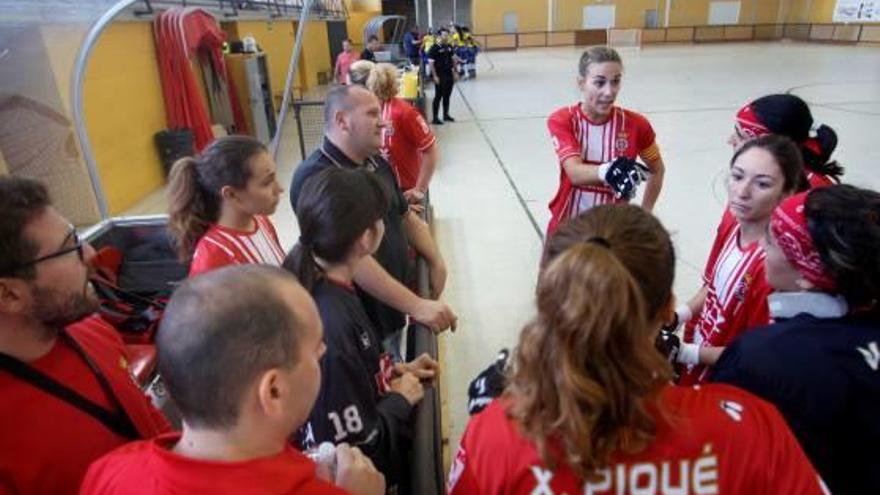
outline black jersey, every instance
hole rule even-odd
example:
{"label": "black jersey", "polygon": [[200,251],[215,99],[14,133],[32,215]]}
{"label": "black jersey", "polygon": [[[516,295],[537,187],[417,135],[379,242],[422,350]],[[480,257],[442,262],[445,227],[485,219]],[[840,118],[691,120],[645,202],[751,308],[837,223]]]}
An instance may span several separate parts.
{"label": "black jersey", "polygon": [[[298,166],[293,177],[289,193],[292,207],[296,213],[296,204],[303,185],[308,178],[327,167],[368,168],[374,171],[390,193],[389,202],[389,209],[384,219],[385,233],[378,250],[374,255],[376,261],[394,278],[406,286],[409,278],[408,242],[403,227],[403,216],[409,211],[409,205],[404,197],[390,164],[379,155],[369,158],[366,164],[357,164],[349,158],[337,147],[325,138],[320,148],[314,152]],[[378,331],[382,340],[404,327],[406,317],[399,311],[384,304],[360,289],[358,294],[363,302],[364,308]]]}
{"label": "black jersey", "polygon": [[873,446],[880,437],[880,324],[875,314],[851,315],[840,318],[818,318],[805,313],[793,318],[747,332],[726,349],[714,367],[712,380],[736,385],[773,403],[783,415],[808,456],[832,493],[851,494],[880,493],[880,452]]}
{"label": "black jersey", "polygon": [[454,49],[449,43],[437,43],[432,46],[428,53],[428,59],[434,61],[434,69],[439,79],[452,79],[454,67]]}
{"label": "black jersey", "polygon": [[387,391],[387,384],[391,369],[390,357],[384,353],[373,327],[352,287],[346,287],[323,278],[317,282],[312,292],[323,323],[326,352],[321,361],[322,379],[321,388],[308,422],[301,432],[302,445],[306,447],[326,441],[336,444],[343,442],[359,447],[386,477],[391,485],[399,480],[407,464],[404,453],[409,449],[411,438],[410,419],[413,408],[401,394]]}

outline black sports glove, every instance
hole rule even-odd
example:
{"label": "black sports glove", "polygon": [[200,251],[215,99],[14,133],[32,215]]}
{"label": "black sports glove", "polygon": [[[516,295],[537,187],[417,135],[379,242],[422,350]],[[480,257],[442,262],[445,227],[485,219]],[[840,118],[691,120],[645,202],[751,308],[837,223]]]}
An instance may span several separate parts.
{"label": "black sports glove", "polygon": [[494,362],[479,374],[470,384],[468,392],[468,411],[471,416],[483,410],[491,401],[502,393],[505,385],[504,371],[506,367],[509,355],[509,349],[502,349],[499,353]]}
{"label": "black sports glove", "polygon": [[636,189],[642,182],[646,180],[647,174],[651,171],[646,166],[630,158],[624,157],[618,157],[614,161],[603,164],[599,166],[598,174],[603,181],[610,186],[614,192],[616,197],[628,200],[632,199],[635,195]]}
{"label": "black sports glove", "polygon": [[655,341],[655,345],[659,352],[666,357],[669,361],[674,363],[681,345],[680,339],[674,332],[674,330],[670,330],[666,327],[662,328]]}

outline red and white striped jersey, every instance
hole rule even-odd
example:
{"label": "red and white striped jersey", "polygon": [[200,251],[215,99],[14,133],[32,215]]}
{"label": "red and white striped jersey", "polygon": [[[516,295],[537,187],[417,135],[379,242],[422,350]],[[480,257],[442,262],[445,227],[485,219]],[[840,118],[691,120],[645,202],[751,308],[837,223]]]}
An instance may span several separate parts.
{"label": "red and white striped jersey", "polygon": [[381,154],[392,166],[401,189],[405,191],[416,187],[421,168],[421,155],[436,143],[435,137],[430,128],[416,108],[403,99],[396,97],[382,104],[382,119],[386,124],[382,131],[382,142],[380,150]]}
{"label": "red and white striped jersey", "polygon": [[284,260],[285,254],[279,242],[275,228],[268,217],[259,215],[255,219],[255,228],[249,232],[240,231],[214,224],[197,243],[190,269],[189,276],[194,276],[224,266],[236,264],[266,264],[280,266]]}
{"label": "red and white striped jersey", "polygon": [[[740,227],[733,215],[726,211],[718,229],[718,233],[704,272],[703,281],[708,290],[702,311],[686,328],[684,341],[705,346],[726,346],[736,337],[745,331],[770,322],[767,298],[772,290],[766,280],[764,268],[765,252],[758,242],[745,247],[740,247]],[[689,385],[706,381],[708,368],[704,366],[690,366],[681,374],[680,384]]]}
{"label": "red and white striped jersey", "polygon": [[599,124],[590,121],[579,103],[556,110],[548,119],[547,123],[560,167],[560,184],[556,195],[549,205],[552,215],[547,236],[552,234],[563,220],[576,216],[581,212],[598,205],[625,201],[616,197],[607,185],[574,186],[570,181],[561,164],[570,157],[580,157],[586,164],[597,165],[612,161],[618,157],[623,156],[634,159],[638,157],[649,163],[660,157],[655,140],[655,134],[648,120],[639,113],[613,106],[610,116],[606,122]]}

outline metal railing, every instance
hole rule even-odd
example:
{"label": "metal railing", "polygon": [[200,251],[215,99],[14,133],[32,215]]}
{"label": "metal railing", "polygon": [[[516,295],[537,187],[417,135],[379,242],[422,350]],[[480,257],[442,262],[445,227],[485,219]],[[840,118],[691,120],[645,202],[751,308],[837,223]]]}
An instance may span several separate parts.
{"label": "metal railing", "polygon": [[323,111],[324,101],[308,101],[298,100],[291,103],[295,119],[301,159],[305,159],[312,150],[317,149],[323,141],[324,127]]}
{"label": "metal railing", "polygon": [[[856,23],[847,24],[827,23],[756,23],[758,24],[703,25],[657,28],[611,29],[623,31],[641,30],[641,44],[729,42],[744,41],[769,41],[786,39],[800,41],[852,44],[863,43],[880,44],[880,25]],[[570,46],[605,44],[608,40],[608,30],[602,29],[587,30],[541,31],[509,33],[486,33],[472,35],[485,50],[499,50],[537,47]]]}
{"label": "metal railing", "polygon": [[[413,426],[414,435],[413,444],[413,454],[409,461],[409,486],[401,487],[400,493],[410,495],[441,495],[445,493],[445,479],[442,460],[442,441],[441,404],[439,379],[432,384],[425,386],[424,397],[416,409]],[[323,101],[295,101],[291,103],[295,120],[300,152],[303,159],[321,144],[323,137]],[[439,352],[437,337],[430,329],[420,324],[415,323],[411,326],[409,336],[412,342],[411,348],[414,357],[427,352],[433,359],[438,360]],[[416,290],[419,296],[425,298],[430,297],[429,269],[427,263],[421,256],[416,259]],[[430,196],[426,195],[422,217],[430,226],[433,211],[430,202]]]}
{"label": "metal railing", "polygon": [[[416,411],[414,426],[413,456],[410,465],[410,480],[409,495],[441,495],[445,493],[445,479],[442,462],[442,422],[440,383],[438,379],[433,384],[425,386],[424,396]],[[420,324],[414,324],[410,336],[414,341],[414,357],[426,352],[435,360],[439,360],[439,349],[437,337],[430,329]],[[419,297],[430,298],[429,265],[424,258],[419,257],[416,263],[418,291]],[[422,217],[430,225],[432,214],[429,195],[426,195]]]}
{"label": "metal railing", "polygon": [[[245,19],[266,18],[275,19],[294,18],[302,12],[305,6],[305,0],[139,0],[128,12],[136,18],[148,17],[156,14],[157,9],[172,6],[195,7],[201,8],[221,18],[240,18]],[[315,0],[309,11],[310,19],[344,20],[348,18],[348,11],[343,0]]]}

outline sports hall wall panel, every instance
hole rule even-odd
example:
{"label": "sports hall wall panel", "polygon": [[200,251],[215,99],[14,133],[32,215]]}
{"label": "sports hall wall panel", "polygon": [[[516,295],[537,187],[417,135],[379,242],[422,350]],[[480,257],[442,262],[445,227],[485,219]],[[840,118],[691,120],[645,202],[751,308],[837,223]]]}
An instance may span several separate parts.
{"label": "sports hall wall panel", "polygon": [[[666,0],[552,0],[552,4],[548,4],[548,0],[516,0],[504,2],[489,0],[474,0],[472,14],[474,31],[478,33],[497,33],[503,31],[503,21],[505,13],[516,12],[519,20],[519,32],[547,31],[548,6],[551,10],[553,31],[580,30],[583,25],[583,11],[586,6],[615,5],[615,28],[645,28],[646,10],[656,10],[660,27],[664,25],[666,18]],[[791,9],[807,9],[807,0],[741,0],[739,24],[774,23],[780,22],[780,16],[791,17]],[[707,25],[711,0],[670,0],[669,27],[681,27]],[[824,5],[816,4],[812,10],[825,9]]]}
{"label": "sports hall wall panel", "polygon": [[525,0],[508,0],[504,1],[490,0],[472,0],[472,13],[473,31],[479,33],[502,33],[504,29],[504,17],[506,13],[516,13],[518,20],[518,32],[547,31],[547,1]]}
{"label": "sports hall wall panel", "polygon": [[117,22],[108,27],[96,44],[85,75],[84,94],[84,110],[86,123],[111,214],[118,214],[129,208],[162,185],[164,180],[160,161],[153,139],[155,133],[166,128],[162,91],[158,70],[151,22]]}
{"label": "sports hall wall panel", "polygon": [[[330,58],[330,52],[328,44],[327,22],[310,21],[308,25],[303,39],[302,56],[303,63],[301,75],[305,77],[305,80],[300,79],[306,89],[312,88],[318,85],[318,72],[329,72],[332,77],[332,64]],[[286,59],[285,63],[289,63]]]}

